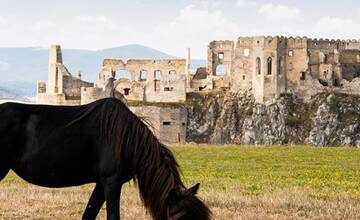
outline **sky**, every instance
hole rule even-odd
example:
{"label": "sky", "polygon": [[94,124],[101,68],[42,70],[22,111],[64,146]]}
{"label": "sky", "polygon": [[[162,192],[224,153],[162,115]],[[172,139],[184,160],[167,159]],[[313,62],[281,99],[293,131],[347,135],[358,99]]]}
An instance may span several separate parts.
{"label": "sky", "polygon": [[207,44],[213,40],[235,40],[240,36],[268,35],[303,36],[323,38],[360,39],[360,1],[354,0],[331,1],[327,0],[234,0],[175,0],[60,0],[0,0],[0,47],[33,47],[37,46],[46,48],[55,43],[61,44],[63,48],[95,50],[120,46],[128,44],[139,44],[157,49],[175,56],[185,57],[187,47],[192,49],[192,58],[206,59]]}

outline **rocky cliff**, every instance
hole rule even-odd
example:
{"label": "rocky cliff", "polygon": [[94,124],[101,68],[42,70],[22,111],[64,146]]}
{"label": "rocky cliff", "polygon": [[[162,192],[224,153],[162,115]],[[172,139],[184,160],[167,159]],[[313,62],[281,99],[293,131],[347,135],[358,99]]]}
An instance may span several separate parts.
{"label": "rocky cliff", "polygon": [[290,94],[283,94],[281,98],[272,103],[262,104],[256,104],[251,96],[244,94],[223,93],[197,94],[189,94],[187,140],[189,142],[219,144],[232,144],[253,145],[264,144],[268,145],[279,144],[307,144],[319,146],[339,146],[348,145],[360,147],[360,97],[358,96],[339,94],[318,94],[306,103]]}

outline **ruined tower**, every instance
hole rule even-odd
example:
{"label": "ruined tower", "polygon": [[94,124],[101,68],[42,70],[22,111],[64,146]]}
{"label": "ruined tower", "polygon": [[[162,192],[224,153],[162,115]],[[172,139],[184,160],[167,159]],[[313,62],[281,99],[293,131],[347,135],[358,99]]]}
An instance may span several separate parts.
{"label": "ruined tower", "polygon": [[213,76],[230,76],[232,71],[232,65],[234,50],[234,42],[232,41],[211,41],[208,47],[208,73]]}
{"label": "ruined tower", "polygon": [[187,48],[186,65],[185,73],[186,75],[186,88],[188,89],[190,88],[191,76],[191,49],[189,48]]}
{"label": "ruined tower", "polygon": [[48,86],[46,90],[48,94],[55,94],[62,93],[62,77],[60,73],[60,69],[63,64],[62,58],[62,54],[60,45],[52,45],[49,52],[49,59],[48,80]]}

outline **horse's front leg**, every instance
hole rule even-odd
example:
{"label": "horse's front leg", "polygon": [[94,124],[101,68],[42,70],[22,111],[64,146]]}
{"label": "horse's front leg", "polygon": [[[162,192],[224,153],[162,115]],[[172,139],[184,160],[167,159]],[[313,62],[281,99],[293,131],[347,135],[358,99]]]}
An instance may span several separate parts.
{"label": "horse's front leg", "polygon": [[95,220],[97,215],[101,208],[105,200],[104,191],[104,189],[101,183],[97,183],[93,192],[90,198],[86,207],[86,209],[82,217],[83,220]]}
{"label": "horse's front leg", "polygon": [[117,176],[113,176],[113,177],[106,178],[103,182],[105,198],[106,202],[107,220],[119,220],[120,218],[120,201],[121,189],[122,185],[119,180]]}

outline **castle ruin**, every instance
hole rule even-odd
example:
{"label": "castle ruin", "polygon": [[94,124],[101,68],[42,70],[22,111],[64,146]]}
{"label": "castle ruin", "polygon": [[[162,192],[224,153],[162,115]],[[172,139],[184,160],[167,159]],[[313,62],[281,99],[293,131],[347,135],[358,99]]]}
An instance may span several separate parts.
{"label": "castle ruin", "polygon": [[239,37],[236,42],[232,41],[212,41],[208,47],[207,66],[198,68],[195,74],[191,74],[190,48],[185,59],[132,59],[125,61],[118,59],[103,59],[97,84],[81,81],[81,73],[73,77],[62,62],[61,48],[58,44],[51,47],[50,52],[48,82],[38,81],[36,100],[38,104],[71,105],[86,104],[101,98],[122,95],[126,100],[131,110],[136,114],[148,119],[153,124],[154,132],[161,140],[170,143],[185,143],[187,118],[186,109],[183,104],[186,100],[186,94],[190,92],[208,92],[216,90],[229,90],[235,93],[251,93],[258,103],[268,103],[278,98],[284,93],[291,93],[306,101],[314,95],[323,92],[335,92],[351,94],[360,94],[360,41],[354,40],[343,40],[311,39],[304,37],[276,37],[257,36],[255,37]]}

